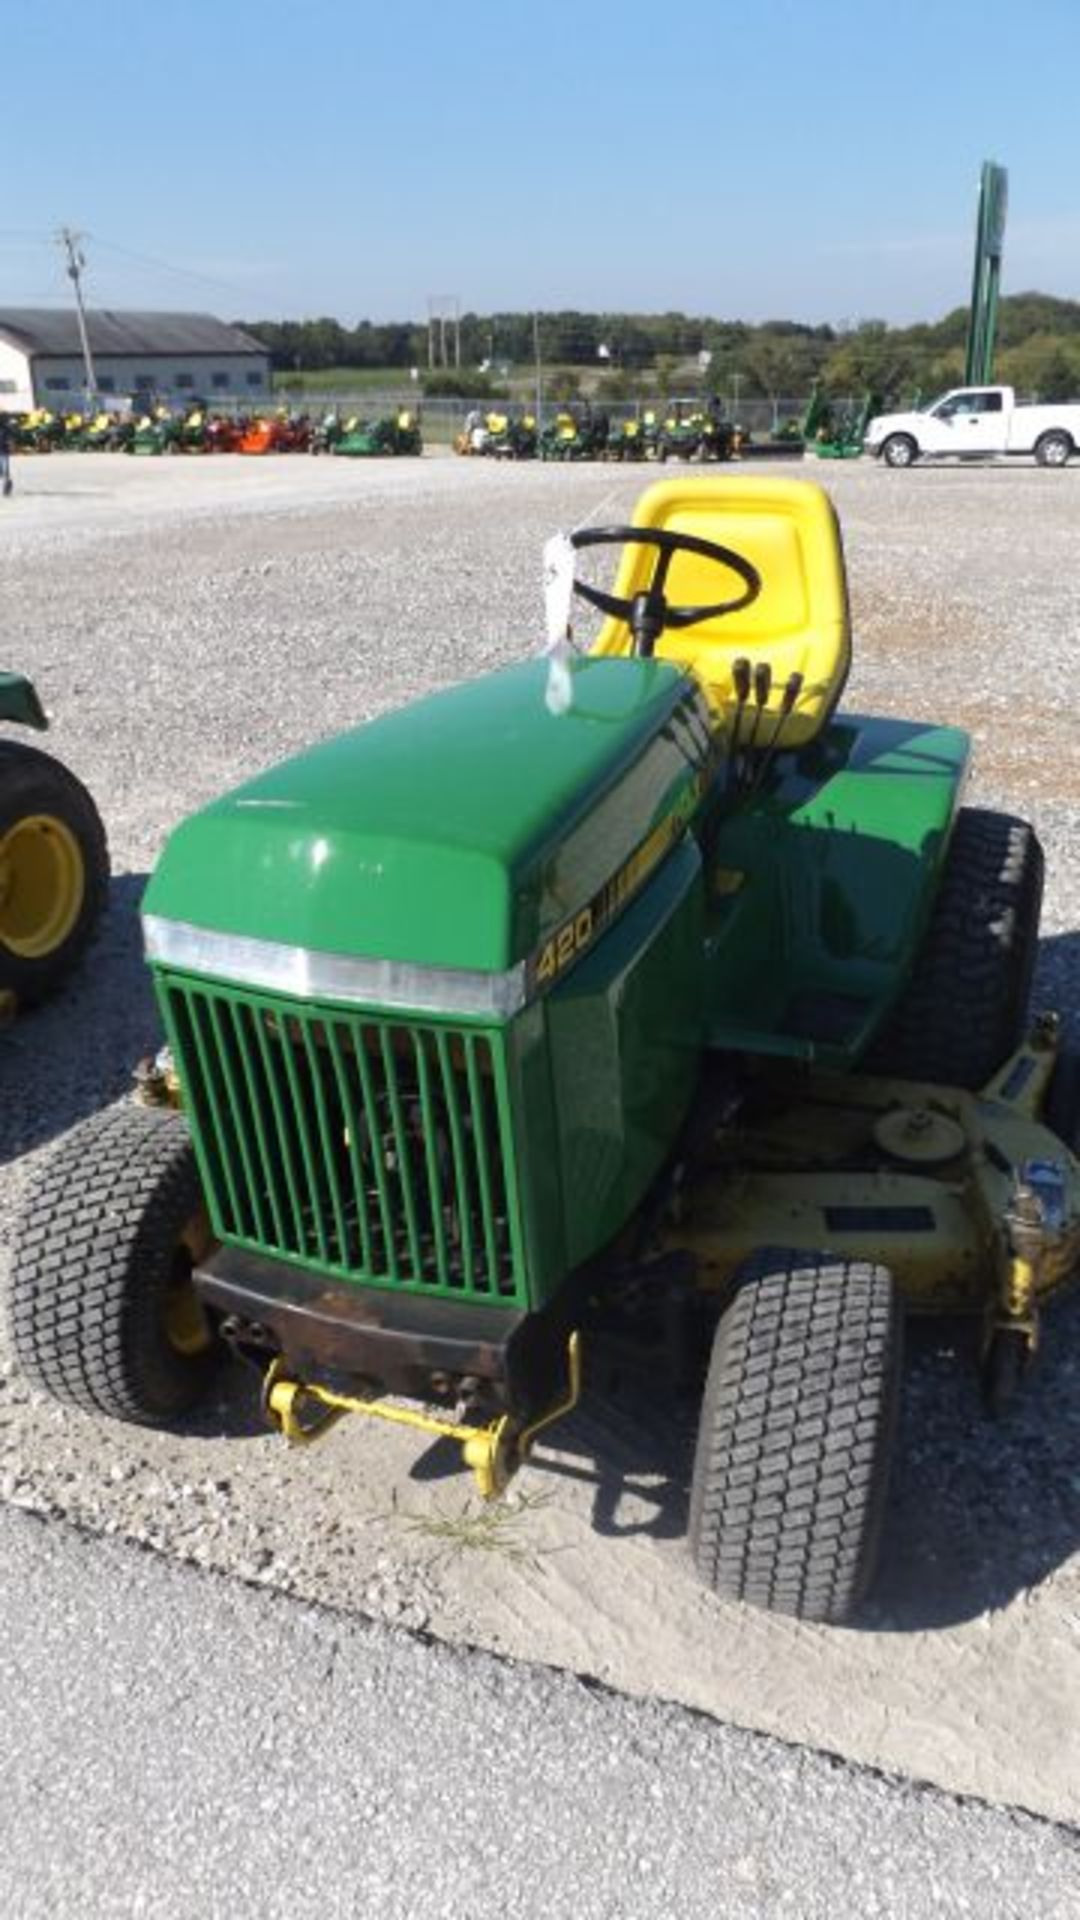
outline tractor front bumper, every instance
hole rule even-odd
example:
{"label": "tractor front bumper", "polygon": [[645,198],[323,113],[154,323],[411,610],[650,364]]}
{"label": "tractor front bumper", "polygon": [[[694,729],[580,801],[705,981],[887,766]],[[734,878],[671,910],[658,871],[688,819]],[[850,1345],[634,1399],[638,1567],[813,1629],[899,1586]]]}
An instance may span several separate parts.
{"label": "tractor front bumper", "polygon": [[[400,1424],[458,1443],[483,1498],[499,1494],[526,1456],[536,1435],[577,1404],[581,1385],[580,1336],[553,1315],[408,1295],[334,1280],[285,1262],[218,1245],[195,1269],[193,1279],[200,1301],[220,1319],[222,1331],[240,1351],[265,1369],[264,1406],[272,1424],[292,1443],[310,1443],[347,1411]],[[427,1403],[485,1401],[499,1411],[486,1424],[476,1425],[421,1410]],[[392,1405],[386,1395],[400,1396],[420,1405]]]}
{"label": "tractor front bumper", "polygon": [[565,1380],[568,1325],[562,1314],[431,1297],[335,1279],[284,1260],[218,1244],[193,1272],[197,1294],[238,1350],[255,1360],[279,1357],[291,1375],[347,1393],[392,1393],[424,1403],[477,1395],[528,1423],[554,1399]]}

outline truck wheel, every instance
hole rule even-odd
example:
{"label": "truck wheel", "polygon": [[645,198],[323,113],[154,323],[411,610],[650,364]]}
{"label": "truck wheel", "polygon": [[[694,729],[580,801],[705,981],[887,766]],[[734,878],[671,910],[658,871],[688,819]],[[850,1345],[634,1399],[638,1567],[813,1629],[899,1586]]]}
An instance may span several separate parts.
{"label": "truck wheel", "polygon": [[839,1624],[850,1617],[872,1582],[887,1494],[899,1398],[902,1328],[897,1291],[890,1272],[880,1266],[812,1254],[771,1252],[748,1264],[717,1329],[702,1407],[691,1494],[690,1534],[692,1553],[702,1578],[720,1595],[807,1620]]}
{"label": "truck wheel", "polygon": [[863,1062],[868,1072],[905,1079],[932,1080],[975,1091],[984,1086],[1023,1037],[1037,945],[1043,884],[1043,852],[1032,827],[1021,819],[984,809],[962,809],[958,814],[926,935],[905,991]]}
{"label": "truck wheel", "polygon": [[0,989],[14,993],[21,1004],[36,1004],[56,989],[85,953],[104,903],[110,878],[105,831],[92,798],[78,779],[55,758],[20,742],[4,740],[0,742]]}
{"label": "truck wheel", "polygon": [[918,457],[919,450],[916,442],[911,436],[904,434],[893,434],[886,438],[881,449],[881,457],[887,466],[894,468],[906,468],[913,464]]}
{"label": "truck wheel", "polygon": [[1042,435],[1036,443],[1034,451],[1036,462],[1040,465],[1046,467],[1060,468],[1066,465],[1075,449],[1070,437],[1065,431],[1050,431]]}
{"label": "truck wheel", "polygon": [[147,1426],[165,1425],[194,1406],[204,1396],[222,1349],[201,1309],[191,1281],[192,1268],[210,1241],[187,1123],[176,1111],[127,1105],[96,1114],[69,1133],[32,1182],[16,1227],[11,1261],[10,1316],[15,1356],[28,1380],[57,1399],[80,1409]]}

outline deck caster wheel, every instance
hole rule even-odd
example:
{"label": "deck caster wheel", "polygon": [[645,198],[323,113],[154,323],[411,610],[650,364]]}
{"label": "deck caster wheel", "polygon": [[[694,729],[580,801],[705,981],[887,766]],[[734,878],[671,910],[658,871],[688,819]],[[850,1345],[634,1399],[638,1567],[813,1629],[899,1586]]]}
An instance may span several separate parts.
{"label": "deck caster wheel", "polygon": [[982,1364],[981,1381],[983,1401],[989,1415],[995,1419],[1003,1419],[1011,1407],[1030,1369],[1032,1355],[1027,1336],[1020,1329],[999,1328],[994,1331]]}

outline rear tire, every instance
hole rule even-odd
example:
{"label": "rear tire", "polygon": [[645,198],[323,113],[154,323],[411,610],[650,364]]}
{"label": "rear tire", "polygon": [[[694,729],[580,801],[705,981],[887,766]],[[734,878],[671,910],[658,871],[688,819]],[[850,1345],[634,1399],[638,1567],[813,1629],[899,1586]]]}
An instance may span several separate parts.
{"label": "rear tire", "polygon": [[885,439],[881,449],[881,457],[885,464],[892,468],[906,468],[911,466],[918,457],[919,450],[916,441],[908,434],[894,434]]}
{"label": "rear tire", "polygon": [[717,1329],[702,1407],[691,1494],[690,1546],[700,1575],[720,1596],[812,1621],[840,1624],[850,1617],[872,1583],[887,1495],[899,1399],[902,1329],[897,1290],[886,1268],[811,1254],[773,1252],[750,1263]]}
{"label": "rear tire", "polygon": [[1,740],[0,745],[0,988],[14,993],[21,1004],[35,1005],[55,991],[84,955],[106,900],[110,872],[105,832],[93,800],[81,782],[54,757],[17,741]]}
{"label": "rear tire", "polygon": [[1047,432],[1040,437],[1035,446],[1034,453],[1036,462],[1043,467],[1062,468],[1067,464],[1075,449],[1071,438],[1064,430]]}
{"label": "rear tire", "polygon": [[164,1426],[192,1408],[205,1394],[222,1351],[195,1298],[190,1269],[209,1241],[193,1150],[185,1120],[175,1111],[127,1105],[96,1114],[69,1134],[33,1179],[16,1228],[12,1253],[9,1306],[15,1356],[30,1382],[70,1406],[146,1426]]}
{"label": "rear tire", "polygon": [[1018,818],[982,809],[962,809],[958,814],[929,925],[907,987],[863,1063],[869,1072],[902,1079],[935,1080],[977,1092],[1022,1041],[1037,947],[1043,883],[1043,853],[1031,825]]}

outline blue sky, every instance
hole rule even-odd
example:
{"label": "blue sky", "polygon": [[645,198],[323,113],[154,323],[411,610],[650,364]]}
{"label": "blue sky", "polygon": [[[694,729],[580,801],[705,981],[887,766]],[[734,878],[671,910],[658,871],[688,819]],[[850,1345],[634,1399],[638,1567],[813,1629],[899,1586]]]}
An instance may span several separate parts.
{"label": "blue sky", "polygon": [[464,310],[567,307],[829,320],[932,318],[967,299],[979,163],[992,156],[1010,169],[1003,286],[1080,297],[1080,0],[678,0],[578,0],[385,4],[340,0],[6,0],[2,24],[4,193],[0,230],[0,305],[55,303],[68,297],[52,232],[64,221],[87,232],[88,297],[98,305],[204,307],[231,316],[424,317],[430,294],[458,296]]}

